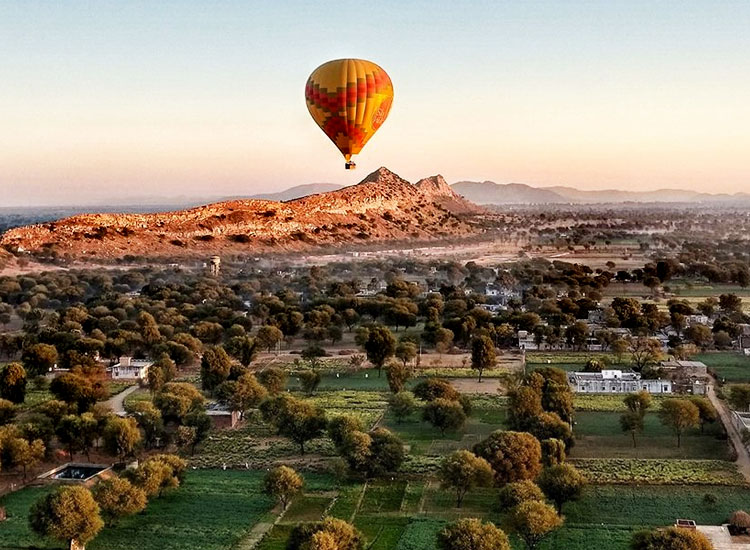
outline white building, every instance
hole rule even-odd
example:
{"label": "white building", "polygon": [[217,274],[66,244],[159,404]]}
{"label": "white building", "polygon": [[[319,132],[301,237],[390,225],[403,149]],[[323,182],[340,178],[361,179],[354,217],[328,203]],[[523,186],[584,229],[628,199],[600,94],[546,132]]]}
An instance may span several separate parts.
{"label": "white building", "polygon": [[663,379],[642,379],[640,374],[633,372],[624,372],[620,370],[603,370],[599,373],[589,372],[575,372],[569,373],[569,382],[574,391],[582,393],[630,393],[645,390],[653,394],[672,394],[672,381]]}
{"label": "white building", "polygon": [[118,363],[111,366],[110,369],[112,379],[135,379],[140,380],[146,378],[148,370],[153,363],[153,361],[145,359],[134,359],[128,356],[121,356]]}

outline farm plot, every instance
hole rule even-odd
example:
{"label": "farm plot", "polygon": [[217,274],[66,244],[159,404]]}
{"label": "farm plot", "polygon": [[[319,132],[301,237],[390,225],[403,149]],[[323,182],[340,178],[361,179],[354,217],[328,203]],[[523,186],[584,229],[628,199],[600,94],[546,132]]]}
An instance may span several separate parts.
{"label": "farm plot", "polygon": [[620,414],[615,412],[580,412],[576,414],[574,430],[576,441],[571,453],[572,458],[664,458],[687,459],[712,459],[729,460],[729,449],[722,426],[718,423],[708,424],[703,434],[697,428],[686,431],[681,437],[681,447],[677,446],[675,435],[661,423],[657,415],[649,412],[645,417],[645,425],[643,433],[637,435],[635,448],[629,434],[623,434],[620,427]]}
{"label": "farm plot", "polygon": [[720,460],[687,460],[665,459],[610,458],[570,459],[571,463],[584,473],[589,479],[595,480],[599,484],[639,484],[662,485],[711,485],[744,486],[745,481],[734,463]]}
{"label": "farm plot", "polygon": [[[123,520],[115,526],[103,529],[97,538],[86,546],[93,550],[180,550],[186,548],[199,548],[203,550],[224,550],[230,547],[265,514],[272,508],[272,502],[260,492],[264,472],[192,471],[179,489],[151,501],[143,513]],[[2,504],[7,507],[10,517],[0,530],[0,548],[60,548],[62,544],[40,539],[31,533],[27,520],[29,508],[48,488],[28,488],[4,497]]]}
{"label": "farm plot", "polygon": [[702,361],[716,374],[717,378],[729,383],[739,383],[750,382],[750,358],[735,352],[716,352],[696,355],[695,360]]}

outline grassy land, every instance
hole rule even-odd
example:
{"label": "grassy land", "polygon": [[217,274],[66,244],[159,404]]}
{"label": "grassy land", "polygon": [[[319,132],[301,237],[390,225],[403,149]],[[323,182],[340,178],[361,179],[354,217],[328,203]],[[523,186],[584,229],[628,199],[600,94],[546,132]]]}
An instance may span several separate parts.
{"label": "grassy land", "polygon": [[[96,539],[86,546],[92,550],[181,550],[187,548],[206,550],[227,550],[272,507],[271,501],[260,493],[263,472],[221,471],[204,470],[190,472],[183,486],[159,499],[152,500],[142,514],[121,521],[117,526],[105,528]],[[66,545],[40,539],[29,531],[27,520],[29,506],[48,488],[28,488],[5,497],[1,503],[8,508],[9,517],[0,530],[0,548],[62,548]]]}
{"label": "grassy land", "polygon": [[750,382],[750,358],[735,352],[715,352],[696,355],[695,360],[704,362],[707,366],[715,371],[718,378],[722,379],[729,383],[744,382]]}
{"label": "grassy land", "polygon": [[576,443],[572,450],[571,457],[576,458],[664,458],[687,459],[716,459],[727,460],[729,456],[728,444],[723,437],[723,430],[719,424],[707,425],[703,434],[697,429],[689,430],[683,434],[680,447],[677,447],[675,435],[661,423],[657,415],[651,412],[645,416],[644,431],[636,437],[637,446],[633,448],[631,436],[622,433],[619,422],[621,414],[614,412],[580,412],[576,414],[574,432],[576,436]]}

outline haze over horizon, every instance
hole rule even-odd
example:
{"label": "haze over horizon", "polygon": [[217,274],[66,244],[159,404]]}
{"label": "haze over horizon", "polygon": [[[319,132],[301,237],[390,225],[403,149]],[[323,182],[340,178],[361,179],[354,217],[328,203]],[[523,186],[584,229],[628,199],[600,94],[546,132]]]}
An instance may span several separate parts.
{"label": "haze over horizon", "polygon": [[[401,3],[353,4],[288,2],[283,4],[183,2],[179,4],[13,1],[0,4],[0,190],[0,205],[95,203],[145,196],[184,197],[250,195],[317,181],[351,185],[379,166],[386,166],[410,181],[441,172],[449,182],[464,180],[526,183],[538,187],[561,185],[585,189],[655,190],[666,188],[716,193],[750,192],[750,104],[750,75],[745,69],[750,43],[750,3],[634,2],[618,5],[602,1],[576,3],[544,2]],[[373,60],[389,71],[396,93],[390,117],[357,159],[359,170],[345,173],[341,156],[308,116],[303,96],[304,80],[319,63],[338,57],[360,57]]]}

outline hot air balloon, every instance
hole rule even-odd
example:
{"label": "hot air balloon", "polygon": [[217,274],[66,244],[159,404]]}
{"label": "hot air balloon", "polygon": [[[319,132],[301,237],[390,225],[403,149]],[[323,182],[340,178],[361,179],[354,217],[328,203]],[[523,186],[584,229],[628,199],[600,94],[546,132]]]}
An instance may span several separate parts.
{"label": "hot air balloon", "polygon": [[345,169],[353,169],[357,166],[351,160],[352,155],[358,154],[387,118],[393,99],[393,87],[390,78],[384,70],[373,62],[357,59],[340,59],[327,62],[315,69],[308,79],[305,89],[307,107],[312,117],[325,134],[329,137],[344,156],[346,161]]}

